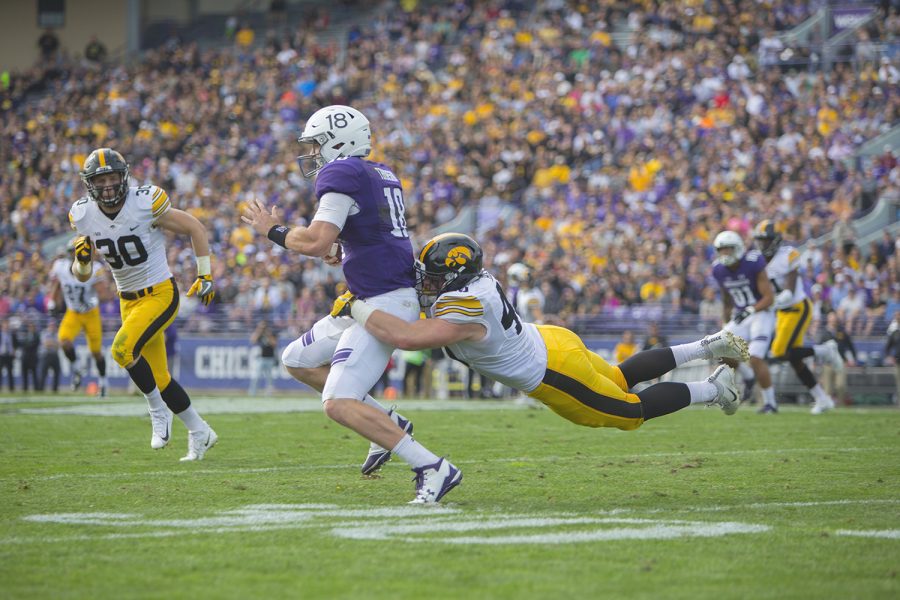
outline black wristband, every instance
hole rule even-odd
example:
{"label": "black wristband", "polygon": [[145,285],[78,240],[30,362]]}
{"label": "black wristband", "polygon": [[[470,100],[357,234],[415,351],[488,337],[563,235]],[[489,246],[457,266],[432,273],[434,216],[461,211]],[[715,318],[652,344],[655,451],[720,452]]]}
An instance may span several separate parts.
{"label": "black wristband", "polygon": [[286,248],[286,238],[290,228],[283,225],[274,225],[268,232],[267,237],[273,242],[285,248]]}

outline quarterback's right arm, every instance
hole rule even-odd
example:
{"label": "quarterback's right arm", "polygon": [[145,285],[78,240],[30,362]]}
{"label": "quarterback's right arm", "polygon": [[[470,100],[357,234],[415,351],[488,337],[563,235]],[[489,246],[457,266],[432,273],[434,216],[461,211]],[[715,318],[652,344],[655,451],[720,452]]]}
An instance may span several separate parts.
{"label": "quarterback's right arm", "polygon": [[313,257],[324,257],[330,252],[340,233],[341,229],[333,223],[322,220],[313,220],[308,227],[296,227],[290,228],[280,224],[276,207],[269,209],[258,199],[254,199],[247,204],[241,217],[242,221],[250,225],[258,233],[266,236],[273,242],[285,248]]}

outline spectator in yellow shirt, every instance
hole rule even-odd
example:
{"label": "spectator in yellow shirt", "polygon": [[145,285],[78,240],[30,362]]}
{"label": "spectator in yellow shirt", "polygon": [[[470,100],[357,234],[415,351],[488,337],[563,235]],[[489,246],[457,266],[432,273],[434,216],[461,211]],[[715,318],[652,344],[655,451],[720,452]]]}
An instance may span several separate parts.
{"label": "spectator in yellow shirt", "polygon": [[614,356],[616,364],[620,364],[637,352],[637,345],[634,340],[633,332],[629,330],[624,330],[621,341],[614,347]]}

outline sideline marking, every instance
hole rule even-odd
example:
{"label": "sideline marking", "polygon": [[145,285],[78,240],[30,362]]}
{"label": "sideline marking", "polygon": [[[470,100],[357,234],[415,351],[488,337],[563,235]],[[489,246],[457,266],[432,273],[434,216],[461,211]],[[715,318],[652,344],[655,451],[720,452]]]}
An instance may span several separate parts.
{"label": "sideline marking", "polygon": [[[253,414],[321,412],[323,407],[319,398],[266,398],[224,397],[199,397],[191,400],[203,414]],[[26,408],[12,409],[12,413],[35,415],[61,415],[123,417],[147,417],[146,403],[142,399],[134,398],[132,402],[96,402],[91,399],[81,398],[79,403],[66,406]],[[511,400],[474,401],[462,400],[409,400],[403,402],[402,410],[429,411],[477,411],[484,410],[517,411],[529,410],[528,407],[517,405]],[[49,396],[45,401],[50,402],[61,402]]]}
{"label": "sideline marking", "polygon": [[[124,417],[147,416],[147,409],[143,398],[136,396],[113,396],[102,400],[91,397],[58,395],[40,395],[42,396],[0,397],[0,404],[37,404],[42,403],[63,404],[67,406],[13,408],[5,412],[16,414],[28,414]],[[239,396],[202,396],[192,397],[192,403],[196,404],[204,414],[253,414],[321,412],[321,401],[319,397],[299,396],[260,397]],[[533,409],[525,405],[517,404],[515,400],[417,399],[403,399],[396,401],[399,409],[405,411],[528,411]],[[841,412],[867,415],[890,412],[896,414],[896,409],[891,407],[842,407]],[[790,413],[806,413],[807,406],[785,406],[784,411]],[[691,407],[687,410],[703,411],[706,407]],[[652,433],[657,433],[663,425],[657,425]],[[646,435],[652,432],[641,431]]]}

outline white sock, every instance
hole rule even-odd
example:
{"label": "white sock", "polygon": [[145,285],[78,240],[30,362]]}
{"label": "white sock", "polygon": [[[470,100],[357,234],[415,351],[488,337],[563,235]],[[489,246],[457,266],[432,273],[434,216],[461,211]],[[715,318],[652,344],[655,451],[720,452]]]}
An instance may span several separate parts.
{"label": "white sock", "polygon": [[193,406],[189,406],[187,409],[177,414],[187,428],[189,432],[193,432],[206,430],[209,427],[196,411]]}
{"label": "white sock", "polygon": [[151,410],[159,410],[166,407],[166,406],[161,397],[158,387],[156,387],[148,394],[144,394],[147,401],[148,405]]}
{"label": "white sock", "polygon": [[814,387],[809,390],[812,397],[817,401],[826,401],[830,398],[827,393],[821,386],[818,382]]}
{"label": "white sock", "polygon": [[363,399],[362,402],[367,405],[371,406],[386,414],[389,414],[391,409],[386,408],[371,396],[367,394]]}
{"label": "white sock", "polygon": [[701,345],[701,341],[696,341],[689,343],[673,346],[671,348],[675,359],[676,367],[695,359],[710,358],[711,354],[705,346]]}
{"label": "white sock", "polygon": [[706,381],[700,381],[696,382],[688,382],[686,384],[690,392],[690,404],[705,404],[717,398],[718,394],[717,388],[713,383]]}
{"label": "white sock", "polygon": [[755,376],[753,370],[748,363],[744,362],[739,362],[737,368],[738,372],[744,381],[752,380]]}
{"label": "white sock", "polygon": [[392,450],[395,455],[399,456],[413,468],[418,468],[438,462],[440,458],[416,441],[407,433]]}
{"label": "white sock", "polygon": [[775,399],[774,386],[769,386],[771,387],[761,389],[764,402],[764,404],[775,407],[778,407]]}

